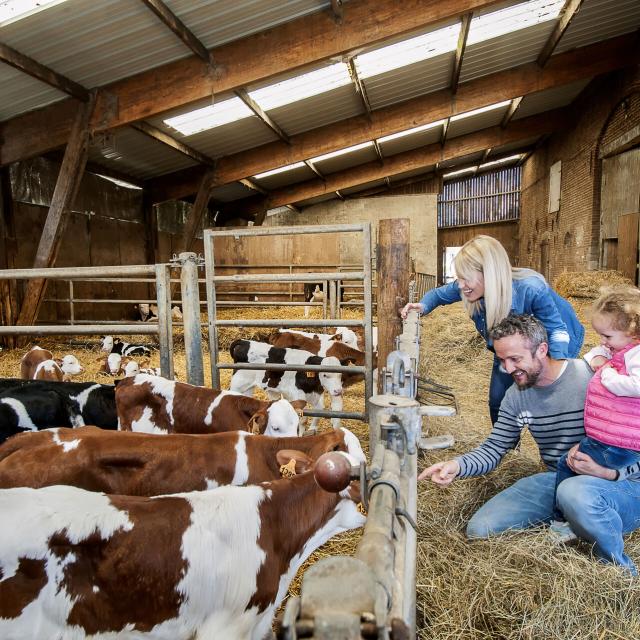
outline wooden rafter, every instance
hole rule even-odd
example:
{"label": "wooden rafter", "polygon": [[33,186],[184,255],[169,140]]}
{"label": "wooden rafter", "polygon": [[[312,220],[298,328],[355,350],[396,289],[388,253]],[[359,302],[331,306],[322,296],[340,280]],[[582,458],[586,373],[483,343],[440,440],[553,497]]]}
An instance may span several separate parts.
{"label": "wooden rafter", "polygon": [[441,132],[440,141],[441,146],[444,146],[446,142],[446,138],[448,131],[451,119],[451,117],[447,117],[444,123],[443,123]]}
{"label": "wooden rafter", "polygon": [[343,4],[342,0],[331,0],[331,8],[335,19],[340,25],[343,20]]}
{"label": "wooden rafter", "polygon": [[[41,235],[32,268],[44,268],[54,266],[67,216],[78,190],[87,158],[90,135],[88,125],[95,102],[93,94],[86,103],[80,106],[72,129]],[[34,323],[41,305],[46,284],[46,279],[33,279],[28,282],[17,323],[21,325],[30,325]]]}
{"label": "wooden rafter", "polygon": [[454,95],[457,92],[460,74],[465,50],[471,21],[473,15],[471,12],[464,15],[461,20],[461,27],[455,54],[454,66],[452,71],[451,82],[451,91]]}
{"label": "wooden rafter", "polygon": [[347,64],[352,83],[360,101],[366,114],[370,117],[372,111],[365,87],[358,74],[353,57],[349,57],[347,60]]}
{"label": "wooden rafter", "polygon": [[323,175],[317,168],[311,160],[304,160],[305,165],[320,179],[324,179]]}
{"label": "wooden rafter", "polygon": [[157,141],[173,149],[203,165],[210,166],[214,165],[214,160],[206,155],[174,138],[165,132],[145,121],[140,121],[130,125],[135,129]]}
{"label": "wooden rafter", "polygon": [[501,125],[504,129],[512,119],[520,105],[523,99],[522,95],[511,100],[511,102],[502,120]]}
{"label": "wooden rafter", "polygon": [[204,62],[208,64],[212,64],[212,59],[206,47],[167,6],[162,0],[140,0],[189,48],[189,49]]}
{"label": "wooden rafter", "polygon": [[382,153],[382,151],[378,142],[375,138],[373,141],[373,146],[379,163],[382,165],[384,164],[384,157]]}
{"label": "wooden rafter", "polygon": [[482,163],[486,162],[491,152],[492,148],[490,147],[488,147],[484,152],[482,157],[481,162]]}
{"label": "wooden rafter", "polygon": [[266,125],[285,143],[289,144],[289,137],[273,120],[248,93],[245,89],[241,88],[236,90],[235,93],[254,113],[262,122]]}
{"label": "wooden rafter", "polygon": [[448,140],[444,148],[437,143],[402,153],[386,158],[385,166],[381,167],[374,161],[334,174],[326,176],[324,181],[312,180],[272,191],[267,200],[260,198],[246,199],[244,204],[240,201],[230,203],[229,207],[241,207],[245,214],[257,214],[265,208],[272,208],[306,200],[333,192],[342,197],[342,190],[418,169],[425,168],[484,150],[489,147],[496,147],[529,139],[533,135],[547,134],[566,126],[568,116],[563,108],[516,121],[505,130],[498,126]]}
{"label": "wooden rafter", "polygon": [[213,188],[215,180],[215,168],[209,168],[204,175],[202,179],[193,205],[185,222],[181,245],[181,251],[191,251],[196,237],[197,231],[202,228],[202,222],[203,216],[208,207],[211,189]]}
{"label": "wooden rafter", "polygon": [[540,67],[544,67],[552,55],[557,46],[572,20],[578,12],[583,4],[584,0],[566,0],[565,4],[559,15],[556,25],[542,49],[537,59],[537,63]]}
{"label": "wooden rafter", "polygon": [[[126,125],[205,98],[261,82],[286,72],[327,59],[347,55],[351,52],[445,20],[455,19],[466,13],[496,4],[499,0],[451,0],[447,2],[432,0],[404,0],[400,11],[397,0],[377,0],[374,12],[370,0],[351,0],[337,39],[335,22],[330,12],[317,12],[271,29],[218,47],[210,51],[216,62],[216,73],[212,75],[199,56],[192,56],[160,66],[101,88],[91,126],[93,131],[102,131]],[[64,145],[69,135],[75,109],[64,101],[40,110],[38,114],[22,115],[2,124],[4,142],[0,164],[30,157]]]}
{"label": "wooden rafter", "polygon": [[258,192],[264,195],[268,195],[268,191],[261,186],[255,181],[247,178],[239,180],[239,182],[250,189]]}
{"label": "wooden rafter", "polygon": [[84,87],[72,80],[12,48],[0,42],[0,61],[4,62],[9,65],[53,87],[58,90],[83,102],[87,102],[91,93]]}

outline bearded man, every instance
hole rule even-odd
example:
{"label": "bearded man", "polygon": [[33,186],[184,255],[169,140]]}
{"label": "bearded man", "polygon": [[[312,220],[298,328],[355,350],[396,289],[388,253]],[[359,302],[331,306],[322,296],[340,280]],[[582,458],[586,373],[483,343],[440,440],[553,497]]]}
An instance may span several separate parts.
{"label": "bearded man", "polygon": [[[539,448],[541,457],[548,470],[523,478],[491,499],[474,514],[468,524],[466,533],[469,538],[484,538],[511,529],[519,529],[550,522],[553,513],[555,470],[558,459],[569,451],[569,466],[586,481],[599,480],[609,492],[617,483],[600,480],[607,475],[607,470],[573,447],[584,437],[583,414],[586,389],[593,372],[584,359],[557,360],[549,357],[546,331],[542,323],[531,315],[511,315],[494,327],[490,334],[496,354],[503,368],[513,377],[515,384],[509,388],[500,406],[498,418],[488,438],[477,448],[457,458],[430,466],[419,475],[420,480],[427,478],[442,486],[448,486],[454,479],[483,475],[496,468],[506,453],[517,446],[523,429],[528,428]],[[591,490],[580,496],[572,495],[566,498],[573,502],[571,511],[563,509],[572,530],[592,542],[598,542],[598,533],[593,526],[594,511],[591,502],[597,503],[599,496]],[[584,511],[577,506],[581,501],[590,518],[587,522],[572,521]]]}

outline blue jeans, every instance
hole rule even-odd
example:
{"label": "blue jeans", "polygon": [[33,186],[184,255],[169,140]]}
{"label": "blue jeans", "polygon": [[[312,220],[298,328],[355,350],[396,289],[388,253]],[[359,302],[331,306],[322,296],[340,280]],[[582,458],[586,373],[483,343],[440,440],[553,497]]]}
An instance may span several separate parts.
{"label": "blue jeans", "polygon": [[[591,438],[587,436],[580,441],[578,450],[588,455],[598,464],[610,469],[618,469],[632,464],[640,460],[640,452],[605,444]],[[556,488],[556,493],[560,483],[569,478],[577,475],[570,468],[567,463],[567,454],[564,454],[559,460],[557,465]],[[559,510],[556,503],[554,511],[554,518],[560,520],[564,519],[563,513]]]}
{"label": "blue jeans", "polygon": [[500,364],[496,356],[494,357],[489,392],[489,408],[492,425],[496,423],[498,419],[498,414],[500,405],[508,388],[514,383],[513,379],[511,375],[500,370]]}
{"label": "blue jeans", "polygon": [[[637,575],[636,567],[623,550],[623,535],[640,527],[640,482],[625,480],[617,482],[599,479],[591,476],[580,475],[566,479],[558,488],[557,497],[558,504],[573,531],[582,538],[594,544],[594,551],[603,561],[616,563],[628,569],[633,575]],[[556,472],[543,472],[522,479],[492,498],[473,515],[467,526],[467,537],[472,538],[484,538],[510,530],[522,529],[539,524],[548,523],[553,517]]]}

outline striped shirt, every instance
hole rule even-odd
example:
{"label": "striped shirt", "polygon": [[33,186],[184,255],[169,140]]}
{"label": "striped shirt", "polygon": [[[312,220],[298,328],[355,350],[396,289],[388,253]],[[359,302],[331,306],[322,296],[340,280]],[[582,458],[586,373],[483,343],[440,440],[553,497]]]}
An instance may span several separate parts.
{"label": "striped shirt", "polygon": [[507,391],[500,407],[499,416],[489,436],[480,446],[468,453],[456,458],[460,465],[459,478],[483,475],[496,468],[506,453],[517,446],[524,428],[528,428],[538,446],[542,460],[549,470],[555,470],[558,459],[585,436],[583,419],[586,390],[593,371],[583,359],[570,359],[559,377],[551,385],[521,389],[514,384]]}

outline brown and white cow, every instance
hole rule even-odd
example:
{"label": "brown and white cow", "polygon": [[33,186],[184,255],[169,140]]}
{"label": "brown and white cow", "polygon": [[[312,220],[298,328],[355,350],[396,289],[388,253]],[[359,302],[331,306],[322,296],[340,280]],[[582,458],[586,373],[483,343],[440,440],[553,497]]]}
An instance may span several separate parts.
{"label": "brown and white cow", "polygon": [[134,360],[128,357],[124,357],[117,353],[112,353],[102,358],[97,359],[101,364],[98,372],[105,375],[130,377],[136,375],[141,372],[140,365]]}
{"label": "brown and white cow", "polygon": [[106,431],[92,426],[73,429],[61,428],[17,435],[0,446],[0,488],[23,487],[37,488],[58,484],[71,485],[88,490],[115,494],[148,496],[209,489],[224,485],[243,485],[278,479],[281,475],[281,465],[287,465],[299,473],[304,465],[310,465],[323,454],[332,451],[347,451],[358,463],[366,460],[356,435],[345,429],[333,430],[318,435],[289,438],[275,438],[238,431],[218,434],[190,435],[176,434],[159,437],[150,434]]}
{"label": "brown and white cow", "polygon": [[[67,486],[3,489],[0,494],[0,638],[50,640],[62,638],[152,638],[156,640],[190,640],[196,638],[222,640],[260,640],[269,633],[272,619],[299,567],[316,548],[338,533],[364,525],[365,517],[357,511],[359,485],[346,479],[330,493],[319,487],[327,458],[323,456],[311,471],[291,478],[245,487],[225,486],[217,489],[149,498],[98,493]],[[337,456],[355,464],[345,453],[330,453],[332,466]]]}
{"label": "brown and white cow", "polygon": [[72,355],[66,355],[61,359],[54,359],[51,352],[38,346],[35,346],[23,356],[21,360],[21,378],[27,380],[42,380],[65,381],[69,380],[72,375],[77,375],[83,372],[84,368],[80,365],[76,357]]}
{"label": "brown and white cow", "polygon": [[241,430],[272,436],[296,436],[299,426],[299,412],[304,406],[304,402],[291,403],[283,399],[276,401],[263,401],[237,393],[192,385],[146,374],[139,374],[119,382],[116,388],[116,405],[119,429],[125,431],[133,431],[158,434],[179,433],[197,434]]}

